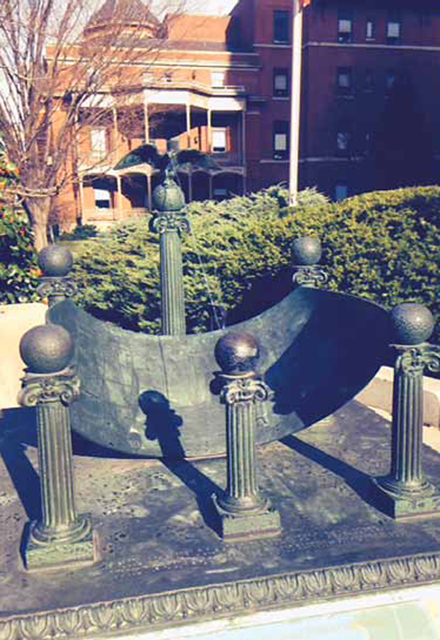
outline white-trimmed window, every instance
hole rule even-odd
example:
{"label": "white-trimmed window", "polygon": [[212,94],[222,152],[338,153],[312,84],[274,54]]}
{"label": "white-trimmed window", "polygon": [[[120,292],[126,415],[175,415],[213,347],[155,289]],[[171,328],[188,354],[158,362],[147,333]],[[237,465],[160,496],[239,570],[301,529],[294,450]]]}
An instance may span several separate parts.
{"label": "white-trimmed window", "polygon": [[213,129],[212,134],[212,153],[223,153],[228,150],[227,145],[227,132],[226,128]]}
{"label": "white-trimmed window", "polygon": [[273,131],[273,155],[274,159],[281,160],[288,158],[289,150],[289,123],[286,121],[275,121]]}
{"label": "white-trimmed window", "polygon": [[338,42],[343,43],[348,43],[352,41],[353,23],[352,19],[345,16],[338,19]]}
{"label": "white-trimmed window", "polygon": [[214,188],[213,191],[213,195],[214,199],[219,200],[221,200],[227,198],[228,194],[228,190],[225,188]]}
{"label": "white-trimmed window", "polygon": [[281,97],[287,97],[289,93],[289,88],[288,73],[287,69],[275,68],[273,74],[273,88],[274,96]]}
{"label": "white-trimmed window", "polygon": [[337,150],[340,152],[347,152],[349,147],[349,133],[345,131],[338,131],[336,136],[337,144]]}
{"label": "white-trimmed window", "polygon": [[387,92],[391,92],[394,87],[396,80],[396,72],[393,70],[389,70],[386,75],[386,80],[385,78],[386,84],[386,90]]}
{"label": "white-trimmed window", "polygon": [[215,71],[211,72],[211,84],[213,88],[223,88],[225,85],[225,72],[223,71]]}
{"label": "white-trimmed window", "polygon": [[109,190],[94,187],[95,208],[99,208],[110,209],[111,207],[111,194]]}
{"label": "white-trimmed window", "polygon": [[392,18],[387,21],[386,29],[387,43],[390,44],[399,44],[401,37],[401,23],[400,19],[396,18]]}
{"label": "white-trimmed window", "polygon": [[274,148],[275,152],[283,152],[287,151],[288,145],[287,133],[282,133],[278,132],[274,134]]}
{"label": "white-trimmed window", "polygon": [[338,93],[348,95],[352,93],[352,69],[349,67],[337,67],[337,89]]}
{"label": "white-trimmed window", "polygon": [[367,19],[366,26],[366,38],[367,40],[371,40],[375,39],[375,22],[374,20],[370,18],[371,19]]}
{"label": "white-trimmed window", "polygon": [[274,10],[273,15],[273,41],[276,43],[290,43],[290,12],[285,10]]}
{"label": "white-trimmed window", "polygon": [[335,199],[336,201],[340,201],[348,197],[348,184],[339,183],[335,185]]}
{"label": "white-trimmed window", "polygon": [[107,133],[105,128],[95,128],[91,130],[91,148],[93,156],[99,158],[103,158],[108,151],[107,140]]}

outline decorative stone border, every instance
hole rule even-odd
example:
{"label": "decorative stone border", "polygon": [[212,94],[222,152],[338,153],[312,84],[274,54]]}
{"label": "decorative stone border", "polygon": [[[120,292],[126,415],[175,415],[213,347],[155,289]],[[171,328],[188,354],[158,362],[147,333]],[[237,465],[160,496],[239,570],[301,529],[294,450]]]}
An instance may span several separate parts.
{"label": "decorative stone border", "polygon": [[440,553],[404,557],[294,573],[194,588],[149,596],[144,596],[32,614],[26,614],[0,619],[0,640],[37,640],[87,638],[118,632],[133,632],[138,630],[202,621],[218,616],[244,613],[250,609],[257,610],[305,603],[311,600],[322,600],[368,592],[429,583],[440,579]]}

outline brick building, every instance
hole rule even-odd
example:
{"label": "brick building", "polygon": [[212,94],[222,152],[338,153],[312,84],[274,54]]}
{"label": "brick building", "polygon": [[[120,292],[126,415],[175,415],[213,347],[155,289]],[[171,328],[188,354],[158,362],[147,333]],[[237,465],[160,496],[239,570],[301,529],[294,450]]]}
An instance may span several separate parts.
{"label": "brick building", "polygon": [[[288,180],[291,68],[292,0],[238,0],[229,16],[179,15],[168,24],[166,45],[127,73],[127,91],[123,97],[108,95],[109,115],[84,134],[77,154],[77,171],[82,177],[79,187],[63,194],[62,205],[75,202],[71,215],[84,223],[107,222],[139,214],[149,207],[157,176],[147,164],[117,172],[113,168],[126,153],[146,142],[154,142],[162,152],[172,149],[196,148],[213,154],[219,168],[213,171],[181,171],[180,178],[188,199],[224,198],[231,194],[247,192]],[[315,0],[304,11],[300,154],[300,187],[315,186],[335,199],[367,190],[434,181],[439,174],[440,134],[440,12],[434,0],[421,0],[417,3],[403,0],[363,0],[343,3],[332,0]],[[102,30],[116,0],[107,0],[83,36],[93,38]],[[158,24],[148,11],[143,16],[153,39]]]}

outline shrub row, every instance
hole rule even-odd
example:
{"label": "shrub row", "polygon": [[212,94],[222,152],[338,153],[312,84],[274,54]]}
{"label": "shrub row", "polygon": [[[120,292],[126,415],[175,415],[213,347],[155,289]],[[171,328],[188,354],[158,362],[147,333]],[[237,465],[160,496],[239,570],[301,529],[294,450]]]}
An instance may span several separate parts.
{"label": "shrub row", "polygon": [[[291,243],[294,238],[304,235],[315,235],[321,238],[324,249],[323,262],[329,273],[329,288],[366,297],[389,308],[404,301],[417,301],[425,304],[438,316],[440,312],[440,300],[438,294],[438,275],[440,263],[440,187],[414,188],[364,194],[333,205],[311,189],[301,193],[298,207],[289,208],[287,191],[277,186],[258,193],[221,202],[192,203],[187,209],[192,231],[183,241],[184,267],[188,329],[194,332],[206,330],[210,325],[210,307],[219,305],[228,311],[230,320],[238,320],[281,298],[290,287]],[[109,236],[83,249],[75,267],[75,276],[80,286],[79,302],[94,314],[131,329],[158,333],[160,328],[159,271],[158,235],[149,231],[148,220],[119,225]]]}
{"label": "shrub row", "polygon": [[36,288],[38,280],[38,273],[33,241],[33,234],[26,214],[23,209],[10,199],[5,197],[7,187],[18,179],[18,173],[16,167],[8,161],[3,145],[0,140],[0,304],[32,301],[37,299]]}

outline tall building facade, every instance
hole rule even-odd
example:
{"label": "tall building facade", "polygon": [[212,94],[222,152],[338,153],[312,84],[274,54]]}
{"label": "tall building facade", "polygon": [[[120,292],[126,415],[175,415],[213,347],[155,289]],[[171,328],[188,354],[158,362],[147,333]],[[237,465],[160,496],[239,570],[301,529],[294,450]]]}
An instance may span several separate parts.
{"label": "tall building facade", "polygon": [[[180,179],[188,200],[219,199],[288,181],[289,163],[293,0],[239,0],[228,16],[180,15],[170,21],[165,45],[127,72],[127,89],[122,96],[108,95],[108,111],[102,121],[82,132],[75,158],[79,182],[60,197],[59,210],[70,207],[68,218],[86,223],[106,223],[144,213],[151,205],[151,195],[158,178],[148,163],[117,172],[113,168],[124,155],[143,144],[154,143],[161,152],[192,147],[211,154],[218,167],[213,170],[181,170]],[[299,186],[315,186],[335,200],[367,190],[438,181],[440,169],[440,10],[434,0],[395,0],[344,2],[314,0],[303,12],[302,72]],[[84,37],[94,37],[105,24],[115,0],[107,0]],[[148,20],[154,38],[154,20]]]}

